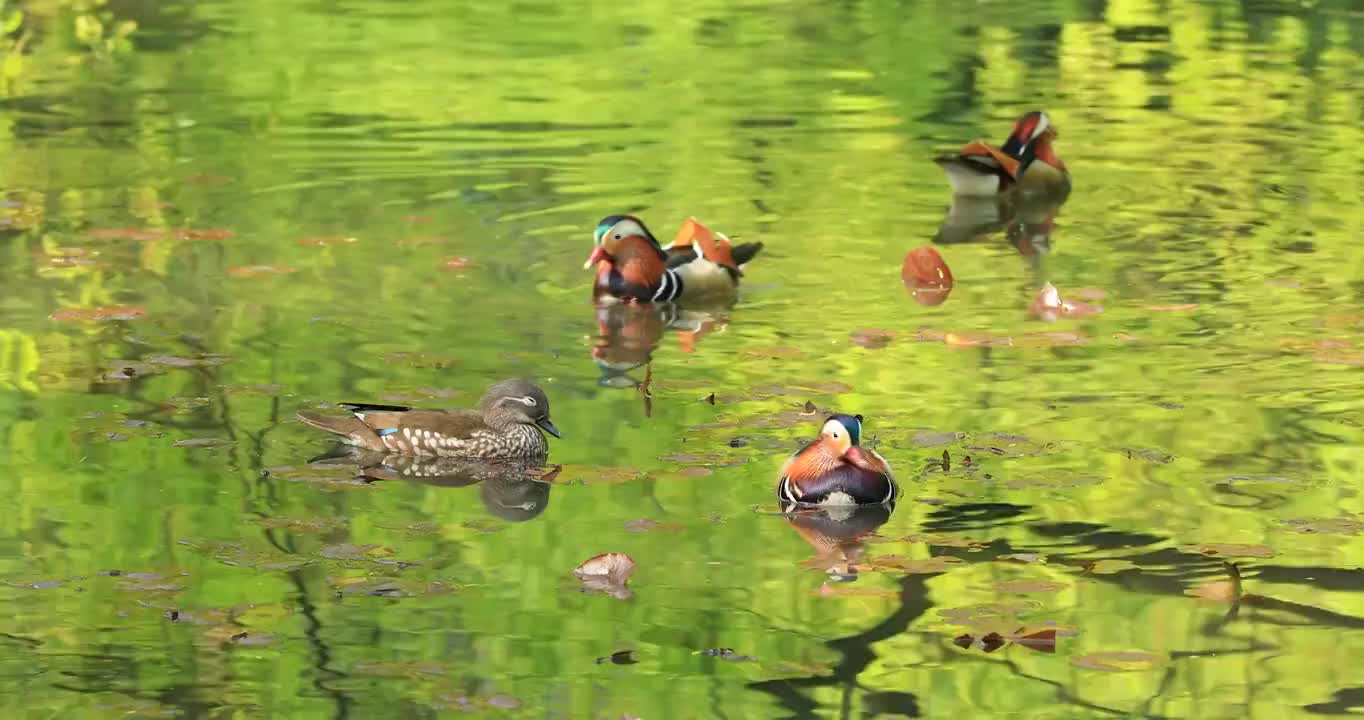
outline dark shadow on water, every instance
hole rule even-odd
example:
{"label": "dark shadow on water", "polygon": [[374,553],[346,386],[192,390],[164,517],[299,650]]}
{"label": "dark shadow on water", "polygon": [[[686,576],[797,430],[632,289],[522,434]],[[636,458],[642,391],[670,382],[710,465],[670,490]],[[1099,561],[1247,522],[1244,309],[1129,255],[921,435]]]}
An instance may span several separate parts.
{"label": "dark shadow on water", "polygon": [[[1162,546],[1171,539],[1150,533],[1134,532],[1088,522],[1048,522],[1037,519],[1033,507],[1000,503],[970,503],[944,506],[932,512],[922,527],[934,533],[980,533],[1023,524],[1040,542],[1015,545],[1004,539],[993,539],[982,547],[928,546],[932,557],[958,557],[965,563],[1014,562],[1029,556],[1045,557],[1049,566],[1066,568],[1088,580],[1115,586],[1126,592],[1152,596],[1188,597],[1190,603],[1201,602],[1189,592],[1204,583],[1226,579],[1228,565],[1220,558],[1191,550]],[[898,608],[866,631],[825,642],[840,657],[829,673],[754,682],[748,687],[770,695],[795,718],[832,717],[852,717],[853,693],[861,692],[862,717],[895,714],[910,717],[934,716],[933,710],[914,694],[865,688],[857,679],[878,657],[874,644],[908,631],[911,625],[935,608],[927,583],[938,574],[910,574],[899,579]],[[1364,618],[1249,591],[1227,602],[1228,609],[1201,627],[1194,639],[1234,640],[1238,647],[1172,649],[1161,682],[1135,713],[1142,717],[1163,717],[1152,710],[1173,687],[1180,663],[1211,657],[1245,654],[1273,657],[1281,648],[1257,635],[1250,639],[1226,632],[1239,623],[1251,631],[1266,625],[1289,627],[1309,626],[1348,629],[1364,628]],[[1324,591],[1364,592],[1364,570],[1293,566],[1258,561],[1240,565],[1256,591],[1274,584],[1287,584]],[[1107,716],[1131,716],[1133,710],[1100,706],[1075,696],[1070,688],[1054,680],[1033,675],[1005,655],[1004,663],[1018,679],[1052,686],[1057,702]],[[1364,688],[1345,688],[1330,701],[1304,707],[1305,711],[1321,714],[1355,714],[1364,704]],[[1138,570],[1103,574],[1089,572],[1097,560],[1119,558],[1137,564]],[[842,688],[842,708],[823,707],[809,696],[813,688]],[[818,549],[839,545],[833,534],[797,528]],[[934,642],[934,634],[924,634],[925,642]],[[936,640],[948,644],[952,639],[944,635]]]}

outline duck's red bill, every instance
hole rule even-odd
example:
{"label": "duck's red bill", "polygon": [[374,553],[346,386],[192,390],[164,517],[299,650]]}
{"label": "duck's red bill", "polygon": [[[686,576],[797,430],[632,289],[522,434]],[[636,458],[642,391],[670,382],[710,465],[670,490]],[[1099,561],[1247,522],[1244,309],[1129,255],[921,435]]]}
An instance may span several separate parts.
{"label": "duck's red bill", "polygon": [[596,246],[584,264],[584,269],[588,269],[601,262],[609,257],[605,249],[600,246]]}

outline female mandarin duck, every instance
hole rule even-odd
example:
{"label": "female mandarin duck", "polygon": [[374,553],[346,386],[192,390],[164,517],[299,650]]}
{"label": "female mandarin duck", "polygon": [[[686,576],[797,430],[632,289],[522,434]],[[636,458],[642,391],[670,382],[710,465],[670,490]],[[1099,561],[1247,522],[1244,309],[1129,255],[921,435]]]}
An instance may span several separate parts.
{"label": "female mandarin duck", "polygon": [[1065,194],[1070,190],[1070,176],[1064,164],[1055,153],[1051,142],[1058,136],[1048,115],[1041,111],[1031,111],[1020,117],[1004,144],[999,149],[981,141],[972,142],[955,154],[934,159],[946,172],[955,194],[970,196],[995,195],[1015,189],[1030,193]]}
{"label": "female mandarin duck", "polygon": [[479,411],[422,409],[401,406],[352,403],[338,403],[353,413],[351,417],[331,417],[299,412],[297,417],[307,424],[340,436],[343,443],[370,450],[421,456],[497,459],[540,457],[548,453],[547,441],[540,431],[559,437],[559,432],[550,419],[548,399],[541,388],[527,381],[509,380],[492,385],[481,399]]}
{"label": "female mandarin duck", "polygon": [[734,297],[743,268],[762,248],[761,242],[732,246],[726,236],[711,232],[691,219],[686,223],[671,247],[666,252],[638,217],[627,215],[613,215],[602,219],[594,231],[594,249],[584,265],[585,269],[601,264],[594,282],[593,298],[612,297],[628,302],[665,302],[677,300],[730,299]]}
{"label": "female mandarin duck", "polygon": [[860,447],[862,420],[860,415],[833,415],[824,424],[820,436],[792,456],[783,466],[777,488],[779,501],[807,505],[823,505],[885,504],[894,502],[898,490],[887,461],[872,449]]}

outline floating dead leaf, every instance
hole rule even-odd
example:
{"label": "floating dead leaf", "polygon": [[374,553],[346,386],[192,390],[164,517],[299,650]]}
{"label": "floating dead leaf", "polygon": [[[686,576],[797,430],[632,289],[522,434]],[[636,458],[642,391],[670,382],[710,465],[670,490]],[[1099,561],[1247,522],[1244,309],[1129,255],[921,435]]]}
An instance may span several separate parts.
{"label": "floating dead leaf", "polygon": [[1364,353],[1326,352],[1320,352],[1313,355],[1313,361],[1318,363],[1339,365],[1356,366],[1364,366]]}
{"label": "floating dead leaf", "polygon": [[771,347],[755,348],[742,352],[745,357],[756,359],[778,359],[783,360],[798,359],[804,357],[805,353],[799,348],[787,346],[775,346]]}
{"label": "floating dead leaf", "polygon": [[219,438],[191,438],[175,441],[172,447],[197,448],[206,448],[227,446],[235,444],[235,441]]}
{"label": "floating dead leaf", "polygon": [[1040,605],[1034,601],[1020,601],[981,603],[951,608],[938,609],[938,613],[949,623],[961,625],[974,625],[988,622],[997,623],[1006,619],[1011,620],[1020,615],[1035,611]]}
{"label": "floating dead leaf", "polygon": [[1078,302],[1069,301],[1062,298],[1058,290],[1052,283],[1047,282],[1034,297],[1028,308],[1028,315],[1046,322],[1054,322],[1063,316],[1070,317],[1083,317],[1103,312],[1101,307]]}
{"label": "floating dead leaf", "polygon": [[1046,556],[1039,553],[1013,553],[999,556],[1001,560],[1013,560],[1025,563],[1042,563],[1046,561]]}
{"label": "floating dead leaf", "polygon": [[835,598],[898,598],[898,593],[894,591],[885,589],[865,587],[859,587],[843,584],[832,585],[825,583],[810,593],[818,597]]}
{"label": "floating dead leaf", "polygon": [[110,363],[109,369],[98,376],[98,382],[118,382],[131,380],[143,376],[159,373],[164,370],[144,362],[127,360],[118,360]]}
{"label": "floating dead leaf", "polygon": [[1272,558],[1275,554],[1273,550],[1265,545],[1255,544],[1221,543],[1206,543],[1190,548],[1183,548],[1184,552],[1191,551],[1200,553],[1204,555],[1218,557],[1239,557]]}
{"label": "floating dead leaf", "polygon": [[219,366],[225,364],[229,358],[219,355],[203,355],[195,357],[186,357],[166,355],[155,355],[144,358],[147,363],[164,366],[185,368]]}
{"label": "floating dead leaf", "polygon": [[167,239],[192,240],[224,240],[233,237],[235,232],[224,229],[160,229],[138,228],[107,228],[88,231],[87,236],[93,239],[112,240],[127,240],[145,242]]}
{"label": "floating dead leaf", "polygon": [[455,256],[444,260],[443,267],[447,270],[455,271],[468,269],[474,266],[474,262],[469,257]]}
{"label": "floating dead leaf", "polygon": [[430,661],[392,661],[364,661],[355,663],[352,667],[351,672],[358,675],[389,678],[412,677],[434,677],[448,675],[448,668],[438,663]]}
{"label": "floating dead leaf", "polygon": [[909,559],[894,555],[883,555],[871,559],[866,562],[867,568],[877,571],[896,571],[911,574],[932,574],[946,572],[965,563],[962,559],[951,556],[940,556],[924,559]]}
{"label": "floating dead leaf", "polygon": [[1152,670],[1160,664],[1161,658],[1154,654],[1143,651],[1109,651],[1083,655],[1072,658],[1071,663],[1075,667],[1083,669],[1110,672],[1135,672]]}
{"label": "floating dead leaf", "polygon": [[923,431],[916,432],[910,441],[915,445],[921,447],[936,447],[955,443],[963,438],[964,434],[956,432],[944,432]]}
{"label": "floating dead leaf", "polygon": [[628,554],[611,552],[598,555],[588,559],[574,569],[575,576],[581,581],[583,590],[591,592],[603,592],[619,599],[628,599],[632,595],[628,588],[628,582],[635,569],[635,564]]}
{"label": "floating dead leaf", "polygon": [[997,336],[981,333],[960,332],[962,333],[947,332],[942,339],[945,344],[952,347],[1001,346],[1008,346],[1013,344],[1012,338],[1005,336]]}
{"label": "floating dead leaf", "polygon": [[142,318],[146,315],[146,309],[141,306],[106,306],[104,307],[80,307],[66,308],[55,312],[50,315],[50,319],[60,320],[98,321],[131,320]]}
{"label": "floating dead leaf", "polygon": [[1243,597],[1242,578],[1239,566],[1235,563],[1223,561],[1227,574],[1227,578],[1203,583],[1191,589],[1186,590],[1185,594],[1202,599],[1222,603],[1233,603],[1238,601]]}
{"label": "floating dead leaf", "polygon": [[629,665],[636,664],[639,662],[636,658],[634,650],[623,650],[614,652],[608,656],[596,658],[595,663],[600,664]]}
{"label": "floating dead leaf", "polygon": [[711,393],[703,399],[707,404],[714,405],[716,404],[716,397],[714,393]]}
{"label": "floating dead leaf", "polygon": [[850,335],[850,344],[868,349],[881,349],[887,347],[897,334],[894,330],[874,329],[854,330]]}
{"label": "floating dead leaf", "polygon": [[1007,642],[1002,635],[996,632],[989,632],[980,639],[981,649],[986,653],[991,653],[1003,647]]}
{"label": "floating dead leaf", "polygon": [[808,415],[812,415],[819,411],[812,401],[808,401],[804,404],[802,414]]}
{"label": "floating dead leaf", "polygon": [[971,550],[979,550],[985,546],[985,542],[966,537],[942,534],[932,534],[914,533],[903,538],[903,542],[922,543],[933,546],[961,548]]}
{"label": "floating dead leaf", "polygon": [[627,581],[633,573],[635,566],[633,559],[628,555],[623,553],[609,552],[594,556],[585,561],[574,570],[575,575],[581,579],[604,577],[612,578],[623,583]]}
{"label": "floating dead leaf", "polygon": [[237,278],[251,278],[272,275],[276,275],[291,274],[297,271],[293,268],[288,266],[260,265],[249,265],[229,268],[226,272],[227,275]]}
{"label": "floating dead leaf", "polygon": [[306,237],[299,240],[299,244],[304,246],[321,247],[325,247],[358,242],[358,238],[353,237],[333,236],[327,237]]}
{"label": "floating dead leaf", "polygon": [[1193,310],[1201,306],[1196,303],[1191,303],[1187,304],[1165,305],[1146,305],[1141,307],[1147,310],[1165,312],[1173,312]]}
{"label": "floating dead leaf", "polygon": [[933,247],[922,247],[909,251],[902,264],[901,277],[906,288],[917,303],[926,306],[934,306],[942,304],[947,298],[954,285],[953,275],[939,252]]}
{"label": "floating dead leaf", "polygon": [[1130,459],[1141,460],[1157,464],[1167,464],[1173,461],[1176,457],[1171,454],[1161,451],[1152,449],[1135,447],[1118,447],[1111,451],[1119,453]]}
{"label": "floating dead leaf", "polygon": [[652,520],[648,518],[640,518],[640,520],[627,521],[625,525],[625,532],[641,533],[644,532],[681,532],[686,529],[686,525],[682,525],[681,522],[671,522]]}
{"label": "floating dead leaf", "polygon": [[1306,534],[1319,533],[1343,535],[1357,535],[1364,531],[1364,522],[1351,518],[1315,518],[1293,519],[1284,520],[1283,523],[1288,526],[1291,531]]}
{"label": "floating dead leaf", "polygon": [[592,466],[563,464],[559,473],[553,480],[554,484],[572,484],[605,485],[620,484],[632,481],[642,477],[643,473],[639,469],[630,467]]}
{"label": "floating dead leaf", "polygon": [[712,648],[699,651],[696,654],[708,657],[716,657],[727,661],[740,662],[748,662],[757,661],[756,657],[740,654],[731,648]]}
{"label": "floating dead leaf", "polygon": [[356,545],[348,543],[341,543],[324,546],[317,552],[322,558],[341,560],[367,560],[373,557],[391,555],[393,550],[376,545]]}
{"label": "floating dead leaf", "polygon": [[1055,592],[1070,587],[1064,583],[1041,580],[1015,580],[994,584],[993,591],[1000,593],[1014,593],[1021,594]]}
{"label": "floating dead leaf", "polygon": [[1103,559],[1093,563],[1087,568],[1090,573],[1103,575],[1114,574],[1131,570],[1139,569],[1138,565],[1130,561],[1123,559]]}
{"label": "floating dead leaf", "polygon": [[1056,649],[1057,630],[1052,628],[1027,632],[1021,629],[1015,633],[1003,636],[1006,640],[1039,652],[1054,653]]}

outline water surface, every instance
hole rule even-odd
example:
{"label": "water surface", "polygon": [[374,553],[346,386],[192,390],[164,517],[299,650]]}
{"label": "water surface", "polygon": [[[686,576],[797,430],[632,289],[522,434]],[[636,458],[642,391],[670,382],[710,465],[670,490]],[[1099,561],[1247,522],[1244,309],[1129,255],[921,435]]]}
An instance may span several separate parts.
{"label": "water surface", "polygon": [[[691,3],[406,3],[218,0],[192,3],[115,3],[107,21],[136,20],[129,46],[87,47],[72,34],[76,12],[60,3],[31,10],[22,66],[0,97],[0,448],[0,594],[10,611],[0,627],[0,690],[33,717],[436,717],[463,711],[515,717],[1301,717],[1357,711],[1364,700],[1359,474],[1364,438],[1364,296],[1361,66],[1364,16],[1353,2]],[[550,483],[361,482],[348,470],[307,465],[329,445],[292,415],[341,400],[468,406],[491,381],[526,375],[546,386],[564,440],[552,442]],[[637,211],[665,241],[691,215],[740,240],[765,242],[733,310],[666,332],[655,315],[597,313],[582,264],[601,215]],[[778,515],[772,489],[779,466],[833,409],[866,415],[866,431],[907,489],[892,515],[792,521]],[[930,158],[975,137],[1001,141],[1017,114],[1048,109],[1076,187],[1066,203],[971,223]],[[945,303],[916,303],[899,275],[907,251],[935,244],[957,279]],[[572,569],[601,552],[627,552],[638,565],[626,593],[584,592]],[[1103,312],[1045,323],[1025,311],[1044,282]]]}

